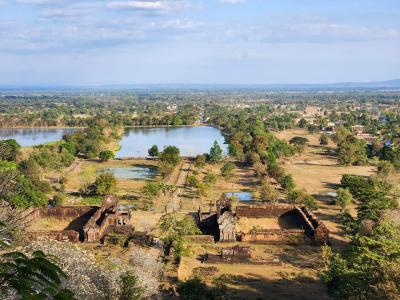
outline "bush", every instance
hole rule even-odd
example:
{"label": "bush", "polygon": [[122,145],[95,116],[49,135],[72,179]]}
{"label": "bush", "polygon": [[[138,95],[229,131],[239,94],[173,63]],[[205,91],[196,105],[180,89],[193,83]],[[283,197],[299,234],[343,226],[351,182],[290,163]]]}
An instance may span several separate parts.
{"label": "bush", "polygon": [[225,162],[221,169],[221,175],[226,179],[228,179],[232,177],[234,173],[235,167],[235,165],[231,162]]}
{"label": "bush", "polygon": [[289,175],[285,175],[281,180],[280,183],[283,189],[284,187],[285,191],[289,192],[295,189],[295,184],[293,178],[291,174],[287,174]]}
{"label": "bush", "polygon": [[279,194],[277,190],[267,181],[264,181],[261,186],[260,189],[260,197],[262,201],[267,202],[275,203],[278,202]]}
{"label": "bush", "polygon": [[211,173],[208,173],[204,176],[203,181],[208,184],[213,185],[215,184],[217,180],[217,176],[215,174]]}
{"label": "bush", "polygon": [[306,191],[302,190],[294,190],[288,193],[288,202],[291,203],[298,205],[303,205],[309,208],[314,210],[318,208],[315,198],[307,193]]}
{"label": "bush", "polygon": [[206,163],[206,159],[205,155],[197,155],[195,159],[194,166],[198,169],[200,169],[204,167]]}
{"label": "bush", "polygon": [[161,162],[174,166],[175,166],[179,164],[181,160],[180,155],[180,149],[174,146],[168,146],[166,147],[165,147],[159,158]]}
{"label": "bush", "polygon": [[109,173],[103,173],[99,175],[98,175],[94,184],[94,189],[97,195],[104,195],[111,194],[115,192],[117,187],[116,184],[117,184],[116,179],[113,174]]}
{"label": "bush", "polygon": [[343,188],[339,188],[337,192],[336,203],[336,204],[341,206],[342,210],[344,210],[353,200],[353,199],[352,195],[348,189]]}
{"label": "bush", "polygon": [[186,184],[191,187],[198,187],[199,183],[199,181],[196,177],[192,175],[188,175],[186,179]]}
{"label": "bush", "polygon": [[148,151],[149,156],[155,158],[153,157],[158,157],[159,155],[159,150],[157,145],[153,145]]}
{"label": "bush", "polygon": [[109,150],[104,150],[99,153],[99,157],[102,162],[107,161],[114,158],[115,156],[114,152]]}

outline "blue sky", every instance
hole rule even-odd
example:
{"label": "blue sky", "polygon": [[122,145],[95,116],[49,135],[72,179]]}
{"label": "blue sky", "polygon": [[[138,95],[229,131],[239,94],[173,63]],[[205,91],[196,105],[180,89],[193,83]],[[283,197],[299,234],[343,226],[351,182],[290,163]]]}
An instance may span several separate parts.
{"label": "blue sky", "polygon": [[168,0],[0,0],[0,85],[65,85],[173,83],[245,84],[258,83],[320,83],[350,81],[367,81],[400,78],[400,0],[394,0]]}

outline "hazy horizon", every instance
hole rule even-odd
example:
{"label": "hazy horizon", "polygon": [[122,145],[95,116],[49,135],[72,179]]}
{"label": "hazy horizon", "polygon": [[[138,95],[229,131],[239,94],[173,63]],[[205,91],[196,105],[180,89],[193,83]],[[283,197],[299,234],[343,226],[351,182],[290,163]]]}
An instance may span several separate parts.
{"label": "hazy horizon", "polygon": [[171,85],[176,84],[327,84],[333,83],[382,81],[400,78],[400,2],[393,0],[374,1],[370,0],[338,0],[328,1],[306,0],[302,1],[286,0],[113,0],[106,1],[88,0],[0,0],[0,86],[75,86],[149,84]]}

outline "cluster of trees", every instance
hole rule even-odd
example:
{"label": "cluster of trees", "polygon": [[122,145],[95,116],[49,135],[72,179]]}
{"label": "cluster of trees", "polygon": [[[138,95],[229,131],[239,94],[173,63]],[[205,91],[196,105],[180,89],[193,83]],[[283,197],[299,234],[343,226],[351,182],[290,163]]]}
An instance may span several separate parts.
{"label": "cluster of trees", "polygon": [[12,206],[20,208],[26,208],[32,206],[41,206],[45,205],[47,201],[46,194],[51,191],[51,186],[46,182],[41,180],[40,175],[40,164],[37,162],[39,157],[37,150],[27,160],[17,161],[20,145],[14,140],[2,140],[0,144],[0,199],[4,200],[11,204]]}
{"label": "cluster of trees", "polygon": [[84,183],[81,187],[80,192],[84,195],[107,195],[115,193],[117,190],[117,182],[115,177],[112,173],[105,172],[98,175],[93,183]]}
{"label": "cluster of trees", "polygon": [[161,234],[162,239],[169,249],[170,248],[172,250],[177,260],[184,255],[188,254],[188,248],[186,244],[186,235],[194,235],[201,234],[200,230],[197,226],[195,221],[193,217],[189,215],[183,216],[179,215],[175,213],[171,213],[163,216],[160,220],[159,226]]}
{"label": "cluster of trees", "polygon": [[64,136],[62,140],[66,141],[60,146],[75,156],[81,156],[87,158],[94,158],[99,157],[103,160],[107,160],[113,157],[108,148],[110,144],[119,140],[123,133],[123,127],[118,125],[110,125],[106,120],[100,120],[93,122],[86,128]]}
{"label": "cluster of trees", "polygon": [[391,195],[392,186],[384,179],[377,177],[364,178],[360,176],[344,175],[341,182],[341,188],[338,193],[339,203],[344,210],[350,201],[357,201],[357,217],[353,218],[345,209],[342,214],[344,223],[351,239],[349,246],[341,253],[333,253],[331,248],[323,246],[323,256],[325,268],[323,278],[327,284],[330,294],[337,299],[396,299],[400,293],[400,279],[398,271],[400,264],[400,230],[399,223],[387,216],[389,212],[396,208],[398,204],[397,199]]}

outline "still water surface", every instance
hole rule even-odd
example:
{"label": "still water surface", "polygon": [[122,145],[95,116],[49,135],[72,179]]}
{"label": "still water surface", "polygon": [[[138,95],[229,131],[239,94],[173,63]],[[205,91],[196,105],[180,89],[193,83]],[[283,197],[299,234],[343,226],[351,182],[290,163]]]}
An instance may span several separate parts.
{"label": "still water surface", "polygon": [[24,147],[43,144],[60,140],[64,134],[68,134],[73,132],[79,129],[67,128],[58,129],[42,128],[29,128],[19,129],[11,128],[13,129],[4,128],[0,128],[0,140],[5,139],[15,139],[20,145]]}
{"label": "still water surface", "polygon": [[116,154],[117,158],[126,157],[143,157],[148,156],[148,149],[153,145],[157,145],[160,151],[162,151],[163,147],[168,145],[172,145],[179,148],[182,156],[193,156],[209,152],[215,140],[217,141],[226,154],[227,150],[227,146],[219,129],[207,126],[197,126],[193,127],[158,128],[127,128],[123,137],[120,142],[121,148]]}
{"label": "still water surface", "polygon": [[127,167],[113,167],[102,169],[99,170],[98,173],[112,173],[116,178],[121,179],[149,179],[155,177],[157,174],[157,168],[153,166],[129,166]]}

